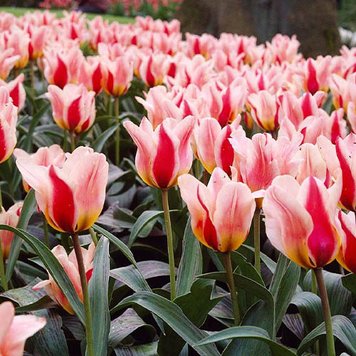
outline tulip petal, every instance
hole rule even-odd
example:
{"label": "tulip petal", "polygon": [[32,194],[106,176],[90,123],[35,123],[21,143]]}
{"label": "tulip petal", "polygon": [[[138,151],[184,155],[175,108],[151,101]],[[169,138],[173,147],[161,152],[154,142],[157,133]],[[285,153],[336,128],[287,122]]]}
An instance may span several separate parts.
{"label": "tulip petal", "polygon": [[0,328],[0,345],[2,345],[6,341],[8,329],[9,329],[12,322],[15,314],[15,310],[13,304],[10,302],[5,302],[0,305],[0,321],[1,319]]}

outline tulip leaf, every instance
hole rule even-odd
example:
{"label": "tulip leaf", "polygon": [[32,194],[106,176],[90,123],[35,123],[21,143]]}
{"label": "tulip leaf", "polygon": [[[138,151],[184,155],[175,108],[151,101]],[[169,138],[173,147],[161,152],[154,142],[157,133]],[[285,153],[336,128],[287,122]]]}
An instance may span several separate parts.
{"label": "tulip leaf", "polygon": [[351,273],[346,275],[341,278],[343,286],[353,293],[355,297],[356,295],[356,274]]}
{"label": "tulip leaf", "polygon": [[275,321],[275,335],[278,331],[278,330],[282,323],[282,320],[295,293],[299,280],[301,271],[300,267],[286,257],[282,254],[280,254],[277,264],[276,270],[271,283],[270,290],[274,298],[275,302],[275,308],[276,312]]}
{"label": "tulip leaf", "polygon": [[207,337],[201,341],[198,345],[204,345],[221,341],[228,339],[236,339],[234,338],[243,339],[249,339],[260,340],[268,345],[274,356],[293,356],[296,354],[286,347],[270,339],[268,333],[263,329],[258,327],[252,326],[235,326],[216,333]]}
{"label": "tulip leaf", "polygon": [[100,153],[108,139],[114,134],[118,126],[118,124],[111,125],[108,129],[103,132],[92,142],[91,146],[95,151]]}
{"label": "tulip leaf", "polygon": [[139,333],[141,340],[143,334],[146,334],[146,338],[153,340],[156,333],[154,327],[150,325],[145,323],[139,316],[133,308],[129,308],[122,314],[111,322],[110,330],[109,341],[110,346],[114,348],[118,346],[120,342],[133,333]]}
{"label": "tulip leaf", "polygon": [[297,307],[300,314],[303,320],[305,329],[308,333],[309,332],[322,322],[323,318],[321,301],[320,297],[313,293],[309,292],[299,292],[292,298],[291,303]]}
{"label": "tulip leaf", "polygon": [[[341,341],[351,355],[356,355],[356,328],[348,318],[344,316],[340,315],[332,316],[333,332],[334,336]],[[323,322],[310,332],[302,341],[297,351],[297,355],[302,355],[304,351],[308,349],[312,345],[319,339],[323,337],[326,333],[325,328],[325,323]]]}
{"label": "tulip leaf", "polygon": [[147,210],[142,213],[138,218],[132,228],[129,239],[128,244],[129,247],[131,248],[133,244],[142,231],[144,229],[148,227],[146,226],[149,226],[148,230],[151,231],[158,218],[163,215],[163,211]]}
{"label": "tulip leaf", "polygon": [[192,231],[191,227],[191,223],[190,218],[186,225],[183,240],[183,250],[182,255],[178,269],[177,276],[177,285],[176,292],[178,297],[185,294],[189,293],[192,285],[197,275],[202,274],[202,255],[199,241],[195,237]]}
{"label": "tulip leaf", "polygon": [[112,234],[98,225],[94,224],[93,229],[97,232],[103,235],[111,241],[124,255],[132,264],[136,266],[136,262],[134,257],[131,251],[130,250],[122,241]]}
{"label": "tulip leaf", "polygon": [[131,346],[126,345],[120,348],[120,347],[115,348],[114,351],[116,356],[157,356],[157,349],[158,343],[159,342],[155,341],[154,342],[146,344],[140,345],[135,345]]}
{"label": "tulip leaf", "polygon": [[109,246],[109,241],[106,237],[101,237],[96,247],[93,268],[93,273],[89,283],[89,294],[91,306],[92,322],[95,328],[94,337],[94,351],[95,355],[103,355],[107,354],[108,346],[108,337],[110,329],[110,317],[108,301],[108,291],[110,267]]}
{"label": "tulip leaf", "polygon": [[0,225],[0,230],[4,230],[11,231],[18,235],[22,239],[31,246],[31,247],[38,255],[48,271],[51,275],[69,301],[73,309],[80,320],[84,323],[84,310],[83,305],[79,299],[77,294],[73,286],[71,281],[65,272],[63,268],[51,251],[40,241],[34,236],[19,228],[15,228],[5,225]]}
{"label": "tulip leaf", "polygon": [[121,309],[135,304],[150,311],[160,318],[166,323],[183,339],[201,355],[207,355],[212,356],[219,355],[219,353],[215,346],[209,345],[197,346],[195,345],[207,335],[195,326],[184,314],[180,308],[174,303],[162,297],[151,292],[139,292],[126,298],[117,305],[116,309]]}
{"label": "tulip leaf", "polygon": [[[25,199],[21,211],[21,213],[17,227],[22,229],[26,229],[30,219],[36,209],[36,205],[35,194],[34,190],[30,190]],[[22,242],[21,238],[15,235],[11,245],[10,253],[7,264],[6,275],[8,282],[11,278],[20,253]]]}

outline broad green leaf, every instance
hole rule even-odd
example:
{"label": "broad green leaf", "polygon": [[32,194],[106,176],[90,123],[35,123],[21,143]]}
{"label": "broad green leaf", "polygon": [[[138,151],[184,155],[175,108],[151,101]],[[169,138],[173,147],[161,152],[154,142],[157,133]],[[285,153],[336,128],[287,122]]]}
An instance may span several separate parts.
{"label": "broad green leaf", "polygon": [[301,271],[300,267],[293,262],[288,260],[285,256],[281,254],[279,258],[274,276],[271,284],[270,289],[275,301],[275,308],[276,312],[275,319],[275,330],[274,334],[276,335],[282,323],[282,319],[286,312],[293,296],[294,296],[299,280]]}
{"label": "broad green leaf", "polygon": [[[36,208],[35,192],[32,190],[30,190],[26,197],[21,211],[21,215],[17,227],[19,228],[26,229],[29,221]],[[7,280],[10,281],[17,261],[21,250],[22,240],[16,235],[15,235],[11,245],[10,253],[7,265],[6,274]]]}
{"label": "broad green leaf", "polygon": [[5,225],[0,225],[0,230],[5,230],[13,232],[30,245],[32,249],[36,252],[53,278],[69,301],[73,309],[80,320],[84,323],[84,310],[83,305],[79,299],[77,294],[70,280],[55,256],[52,253],[45,245],[34,236],[19,228],[15,228]]}
{"label": "broad green leaf", "polygon": [[128,247],[118,238],[106,230],[99,226],[95,224],[94,223],[93,228],[96,232],[97,232],[103,235],[109,239],[124,255],[134,266],[136,266],[136,262],[132,253]]}
{"label": "broad green leaf", "polygon": [[[270,271],[270,272],[274,273],[275,272],[276,264],[272,259],[265,254],[261,252],[260,256],[262,261]],[[254,248],[245,244],[244,244],[239,247],[238,252],[246,256],[248,256],[252,259],[253,259],[254,253]]]}
{"label": "broad green leaf", "polygon": [[356,275],[352,273],[349,273],[341,278],[343,286],[353,293],[354,296],[356,296]]}
{"label": "broad green leaf", "polygon": [[157,211],[149,210],[144,212],[138,217],[138,218],[133,227],[131,231],[128,243],[128,246],[131,248],[133,244],[142,231],[145,227],[149,226],[151,230],[159,217],[163,216],[163,211]]}
{"label": "broad green leaf", "polygon": [[89,294],[91,307],[92,321],[94,328],[94,351],[95,355],[103,355],[107,354],[108,346],[108,337],[110,329],[110,318],[108,300],[108,290],[110,266],[109,247],[109,241],[106,237],[101,237],[96,248],[93,266],[93,273],[89,283]]}
{"label": "broad green leaf", "polygon": [[[344,316],[340,315],[332,316],[333,332],[334,336],[340,340],[346,348],[351,355],[356,355],[356,328],[349,319]],[[302,341],[297,351],[298,355],[302,355],[304,351],[305,351],[319,339],[326,334],[325,328],[325,324],[324,322],[319,325],[306,336]]]}
{"label": "broad green leaf", "polygon": [[259,340],[267,344],[271,350],[273,356],[294,356],[295,354],[290,350],[286,347],[270,339],[269,335],[264,329],[252,326],[235,326],[216,333],[213,335],[209,336],[200,342],[198,345],[204,345],[228,339],[236,339],[234,338],[243,339],[250,339]]}
{"label": "broad green leaf", "polygon": [[206,336],[206,334],[195,326],[184,314],[180,308],[174,303],[162,297],[151,292],[139,292],[126,298],[116,307],[119,308],[125,308],[134,304],[138,305],[152,312],[164,321],[181,337],[201,355],[207,355],[212,356],[219,355],[217,350],[213,345],[201,346],[194,346]]}
{"label": "broad green leaf", "polygon": [[[343,315],[348,316],[351,310],[353,298],[351,292],[343,286],[342,279],[342,275],[335,273],[333,273],[323,270],[323,274],[326,288],[328,294],[331,312],[332,315]],[[308,290],[311,290],[311,269],[306,275],[303,282],[304,286],[306,286]]]}
{"label": "broad green leaf", "polygon": [[107,141],[115,132],[118,125],[116,124],[113,125],[108,128],[108,129],[103,132],[95,139],[91,145],[92,148],[97,152],[102,152],[102,150],[104,146]]}
{"label": "broad green leaf", "polygon": [[118,346],[120,342],[130,335],[136,331],[139,331],[141,335],[146,334],[149,339],[153,340],[156,333],[154,327],[144,322],[135,311],[133,308],[129,308],[121,315],[115,319],[111,322],[109,338],[109,342],[110,346],[114,348]]}
{"label": "broad green leaf", "polygon": [[125,346],[121,348],[119,347],[115,348],[114,351],[116,356],[157,356],[157,350],[158,342],[156,341],[148,344],[139,345]]}
{"label": "broad green leaf", "polygon": [[187,293],[189,293],[191,287],[197,275],[202,273],[202,257],[200,245],[199,241],[195,237],[192,231],[191,227],[191,223],[190,218],[186,225],[183,240],[183,250],[182,255],[178,269],[177,276],[177,286],[176,291],[178,297]]}
{"label": "broad green leaf", "polygon": [[302,317],[306,331],[309,332],[322,322],[323,318],[321,302],[320,297],[310,292],[302,292],[297,294],[291,299],[291,304],[295,305],[298,309],[300,314]]}

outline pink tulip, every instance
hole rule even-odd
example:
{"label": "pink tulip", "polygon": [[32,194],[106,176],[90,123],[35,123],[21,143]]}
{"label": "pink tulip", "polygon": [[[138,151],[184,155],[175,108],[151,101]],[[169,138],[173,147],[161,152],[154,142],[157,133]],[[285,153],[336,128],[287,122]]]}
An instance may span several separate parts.
{"label": "pink tulip", "polygon": [[9,158],[13,151],[15,147],[17,140],[16,135],[17,113],[17,108],[12,103],[7,89],[3,87],[0,87],[0,163],[4,162]]}
{"label": "pink tulip", "polygon": [[104,79],[102,65],[100,59],[97,57],[87,57],[86,61],[82,61],[82,67],[79,74],[79,80],[78,78],[79,83],[84,84],[86,88],[90,91],[94,91],[96,94],[100,93],[103,87],[104,83]]}
{"label": "pink tulip", "polygon": [[25,77],[23,73],[19,75],[13,80],[7,83],[1,80],[0,81],[0,86],[3,86],[7,88],[13,104],[18,107],[19,112],[24,106],[26,97],[26,93],[23,84]]}
{"label": "pink tulip", "polygon": [[[0,224],[8,225],[12,227],[16,227],[18,223],[23,203],[19,202],[10,207],[6,212],[1,206],[2,211],[0,213]],[[3,255],[4,259],[7,259],[9,255],[14,234],[12,231],[1,230],[0,235],[0,241]]]}
{"label": "pink tulip", "polygon": [[48,85],[48,93],[47,95],[51,103],[53,112],[53,117],[58,126],[64,129],[77,134],[87,131],[93,124],[95,119],[95,94],[93,91],[89,91],[82,85],[68,84],[62,89],[54,85]]}
{"label": "pink tulip", "polygon": [[35,60],[42,57],[44,52],[44,49],[47,43],[49,37],[50,31],[49,33],[50,30],[48,26],[34,26],[30,25],[27,30],[30,36],[29,49],[29,56],[31,60]]}
{"label": "pink tulip", "polygon": [[336,219],[337,205],[341,191],[340,181],[336,182],[331,188],[327,189],[323,183],[313,176],[308,178],[300,185],[292,176],[279,176],[274,179],[271,186],[267,189],[263,202],[263,210],[265,214],[266,233],[273,246],[297,264],[305,268],[314,268],[323,267],[335,259],[339,251],[340,244],[339,225]]}
{"label": "pink tulip", "polygon": [[190,170],[193,158],[193,154],[190,145],[190,137],[192,133],[194,125],[194,117],[188,117],[180,121],[169,118],[165,120],[155,130],[147,118],[143,118],[139,127],[129,121],[124,121],[124,126],[138,147],[135,162],[138,173],[145,183],[151,186],[163,189],[169,188],[177,184],[177,178]]}
{"label": "pink tulip", "polygon": [[144,57],[142,60],[139,70],[140,77],[147,86],[151,87],[162,84],[165,77],[168,71],[169,67],[169,60],[167,56],[163,54],[151,54]]}
{"label": "pink tulip", "polygon": [[[14,26],[14,29],[10,31],[4,32],[0,34],[0,47],[10,48],[14,49],[12,55],[17,55],[19,56],[15,64],[15,68],[19,68],[20,69],[25,68],[29,60],[29,52],[28,50],[30,39],[28,34],[22,30]],[[3,46],[1,46],[1,42],[3,42]]]}
{"label": "pink tulip", "polygon": [[[61,168],[65,160],[65,153],[59,145],[56,144],[49,147],[40,147],[36,153],[30,154],[23,150],[18,148],[14,149],[14,155],[16,159],[22,159],[32,163],[33,164],[48,167],[52,165],[57,166]],[[23,180],[24,191],[28,192],[31,188],[27,183],[27,182]]]}
{"label": "pink tulip", "polygon": [[79,147],[71,153],[67,153],[65,161],[61,167],[56,167],[53,163],[49,166],[45,166],[37,164],[26,158],[18,158],[16,163],[21,173],[23,178],[36,192],[36,200],[40,210],[43,212],[49,224],[55,229],[62,232],[74,233],[86,230],[92,226],[97,219],[101,212],[105,201],[105,192],[108,176],[108,166],[105,155],[94,152],[91,148],[85,147]]}
{"label": "pink tulip", "polygon": [[330,56],[322,57],[320,56],[315,60],[309,57],[306,61],[304,67],[304,83],[305,91],[309,91],[312,95],[320,90],[327,92],[328,90],[328,80],[330,75],[331,61],[332,57]]}
{"label": "pink tulip", "polygon": [[[61,245],[58,245],[51,250],[53,254],[61,265],[72,283],[75,290],[80,300],[83,302],[83,294],[77,260],[74,249],[68,256],[65,250]],[[38,290],[44,288],[48,295],[70,314],[74,314],[72,307],[62,291],[54,280],[50,274],[49,279],[40,282],[33,287],[34,290]],[[95,246],[92,242],[87,249],[81,247],[85,271],[88,283],[90,279],[93,271],[93,261],[95,253]]]}
{"label": "pink tulip", "polygon": [[8,49],[1,50],[0,53],[0,79],[5,80],[7,79],[10,73],[10,72],[14,67],[17,61],[19,60],[20,56],[15,54],[14,53],[14,49],[12,48],[6,48]]}
{"label": "pink tulip", "polygon": [[355,257],[356,249],[356,227],[355,212],[348,212],[347,214],[339,210],[338,217],[340,221],[343,234],[341,234],[342,238],[340,251],[337,257],[338,262],[346,269],[351,272],[356,273],[356,261]]}
{"label": "pink tulip", "polygon": [[133,76],[133,62],[129,56],[123,55],[111,61],[109,60],[102,61],[102,67],[104,75],[104,88],[107,93],[111,95],[116,97],[124,95],[130,87]]}
{"label": "pink tulip", "polygon": [[278,116],[276,98],[271,94],[267,91],[263,90],[255,94],[250,94],[248,98],[248,102],[251,108],[251,115],[253,119],[257,124],[261,128],[266,131],[275,131],[278,127]]}
{"label": "pink tulip", "polygon": [[216,168],[213,172],[207,187],[194,177],[188,174],[183,175],[178,178],[178,183],[181,193],[183,199],[186,203],[191,216],[191,222],[193,233],[201,243],[208,247],[217,251],[224,252],[234,251],[245,241],[249,231],[256,205],[252,194],[248,187],[243,183],[232,181],[220,168]]}
{"label": "pink tulip", "polygon": [[2,303],[0,306],[0,318],[1,322],[0,331],[0,354],[6,356],[22,356],[24,353],[25,341],[46,325],[46,319],[37,317],[33,315],[19,315],[15,316],[15,309],[12,303],[7,301]]}

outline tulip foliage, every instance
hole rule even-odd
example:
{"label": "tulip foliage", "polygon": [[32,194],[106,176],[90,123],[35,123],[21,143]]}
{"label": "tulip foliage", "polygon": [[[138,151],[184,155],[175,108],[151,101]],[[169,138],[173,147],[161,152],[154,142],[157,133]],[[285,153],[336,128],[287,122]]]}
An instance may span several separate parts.
{"label": "tulip foliage", "polygon": [[98,17],[90,20],[80,13],[66,13],[60,18],[49,12],[31,12],[20,18],[0,12],[0,315],[0,355],[64,355],[301,355],[356,355],[356,218],[356,48],[342,47],[339,55],[304,58],[298,51],[299,43],[295,36],[276,35],[271,41],[258,45],[255,38],[225,33],[220,36],[182,34],[177,19],[170,22],[139,17],[127,26]]}

